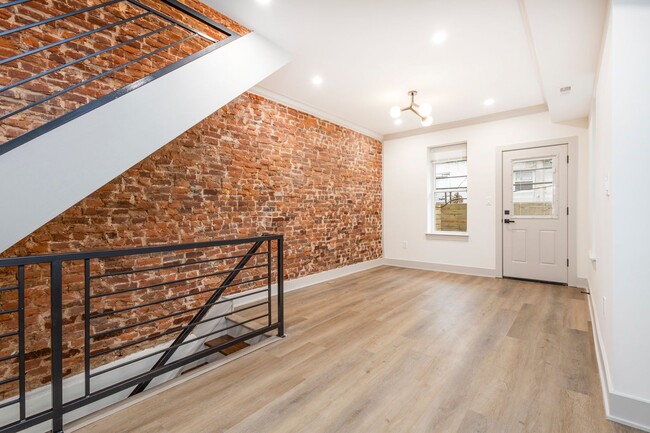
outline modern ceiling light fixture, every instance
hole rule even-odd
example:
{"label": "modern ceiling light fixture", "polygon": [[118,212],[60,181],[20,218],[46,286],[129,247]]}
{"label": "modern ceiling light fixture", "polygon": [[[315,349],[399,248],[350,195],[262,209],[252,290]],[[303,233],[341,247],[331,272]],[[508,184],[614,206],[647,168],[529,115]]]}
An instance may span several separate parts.
{"label": "modern ceiling light fixture", "polygon": [[395,106],[391,107],[390,112],[390,116],[394,119],[400,119],[402,112],[410,111],[420,118],[422,126],[429,126],[433,124],[433,119],[431,115],[432,111],[432,107],[430,104],[426,103],[420,105],[415,102],[415,96],[417,95],[417,91],[414,90],[407,92],[411,99],[410,105],[406,108],[402,108],[399,106]]}

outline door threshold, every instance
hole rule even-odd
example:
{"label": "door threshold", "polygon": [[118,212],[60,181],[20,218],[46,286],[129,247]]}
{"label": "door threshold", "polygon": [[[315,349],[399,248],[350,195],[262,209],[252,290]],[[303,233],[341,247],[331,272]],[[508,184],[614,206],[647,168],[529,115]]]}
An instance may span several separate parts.
{"label": "door threshold", "polygon": [[522,281],[531,282],[535,282],[539,283],[555,285],[562,286],[568,286],[568,283],[549,281],[533,279],[514,277],[503,276],[502,278],[507,279]]}

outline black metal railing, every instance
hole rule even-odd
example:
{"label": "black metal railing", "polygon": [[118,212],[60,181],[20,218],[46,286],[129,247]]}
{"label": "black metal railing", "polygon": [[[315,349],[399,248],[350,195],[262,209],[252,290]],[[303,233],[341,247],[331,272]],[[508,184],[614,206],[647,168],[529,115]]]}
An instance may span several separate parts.
{"label": "black metal railing", "polygon": [[[63,431],[63,415],[108,397],[118,400],[142,391],[156,378],[202,360],[234,345],[271,332],[284,336],[283,263],[283,235],[266,235],[260,237],[129,249],[0,259],[0,315],[11,319],[0,321],[0,339],[3,350],[11,353],[0,358],[0,363],[12,363],[13,373],[0,377],[4,399],[0,401],[0,433],[13,432],[51,421],[53,433]],[[47,340],[51,350],[39,356],[50,363],[50,376],[27,362],[37,359],[30,340]],[[240,325],[246,325],[244,334],[216,346],[201,346],[207,338],[219,336]],[[45,388],[51,395],[51,403],[47,408],[31,407],[30,393]],[[44,308],[41,301],[45,291],[49,300],[49,308]],[[13,418],[6,417],[12,407]]]}
{"label": "black metal railing", "polygon": [[[27,22],[21,13],[39,0],[20,0],[0,3],[2,15],[21,17],[21,20],[1,19],[0,36],[5,47],[20,48],[20,51],[0,59],[0,65],[6,78],[0,82],[0,125],[3,138],[0,142],[0,155],[182,66],[238,38],[238,34],[204,15],[175,0],[111,0],[79,3],[87,6]],[[154,71],[130,83],[131,68],[147,61],[164,64],[153,66]],[[100,80],[114,77],[121,73],[123,77],[116,81],[123,85],[113,88]],[[197,44],[192,53],[184,52],[181,45],[191,42]],[[48,8],[40,7],[26,15],[37,16]],[[180,15],[175,17],[166,12],[172,10]],[[96,99],[89,98],[87,102],[85,94],[95,95]],[[14,20],[20,24],[6,29]],[[76,29],[76,33],[68,36],[70,28]],[[96,86],[86,92],[82,90],[90,86]],[[56,30],[65,30],[60,37]],[[32,41],[30,47],[23,41]],[[98,17],[91,14],[106,14]],[[128,6],[127,10],[118,9]]]}

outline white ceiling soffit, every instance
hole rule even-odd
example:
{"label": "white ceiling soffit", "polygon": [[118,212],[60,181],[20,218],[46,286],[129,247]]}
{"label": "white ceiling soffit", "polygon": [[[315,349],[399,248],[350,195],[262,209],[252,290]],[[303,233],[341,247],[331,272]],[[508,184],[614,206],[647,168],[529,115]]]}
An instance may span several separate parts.
{"label": "white ceiling soffit", "polygon": [[[544,93],[552,120],[557,123],[588,116],[590,109],[607,9],[607,0],[519,0],[527,20],[534,49],[536,55]],[[570,87],[570,91],[563,93],[560,89]]]}
{"label": "white ceiling soffit", "polygon": [[[402,125],[395,125],[388,113],[392,105],[408,105],[407,91],[418,90],[417,101],[432,103],[434,126],[507,112],[515,112],[546,104],[545,93],[558,120],[587,116],[602,28],[603,0],[344,0],[203,0],[208,4],[266,37],[292,54],[294,61],[259,84],[257,90],[290,105],[308,107],[328,120],[344,119],[345,126],[362,131],[373,131],[379,136],[424,129],[415,115],[404,113]],[[572,85],[572,95],[555,98],[551,91],[564,85]],[[443,44],[433,43],[433,35],[441,31],[448,35]],[[311,80],[316,74],[322,77],[322,84],[316,87]],[[486,99],[495,99],[492,106],[483,105]],[[534,55],[536,49],[540,55],[539,62]]]}

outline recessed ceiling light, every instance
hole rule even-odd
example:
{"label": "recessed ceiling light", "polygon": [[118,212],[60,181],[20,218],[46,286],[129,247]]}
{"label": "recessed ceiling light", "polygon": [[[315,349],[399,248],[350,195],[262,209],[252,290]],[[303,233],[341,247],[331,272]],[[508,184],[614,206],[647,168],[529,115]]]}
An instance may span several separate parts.
{"label": "recessed ceiling light", "polygon": [[403,124],[403,120],[400,118],[396,119],[395,118],[394,123],[395,125],[399,126]]}
{"label": "recessed ceiling light", "polygon": [[435,45],[440,45],[446,41],[447,37],[447,33],[443,31],[440,31],[434,34],[432,39]]}
{"label": "recessed ceiling light", "polygon": [[257,0],[257,3],[261,5],[265,6],[270,4],[272,0]]}
{"label": "recessed ceiling light", "polygon": [[490,106],[494,105],[495,101],[494,99],[490,98],[489,98],[485,100],[483,104],[486,106]]}
{"label": "recessed ceiling light", "polygon": [[311,81],[314,86],[320,86],[323,84],[323,80],[322,76],[318,75],[317,75],[313,77]]}

